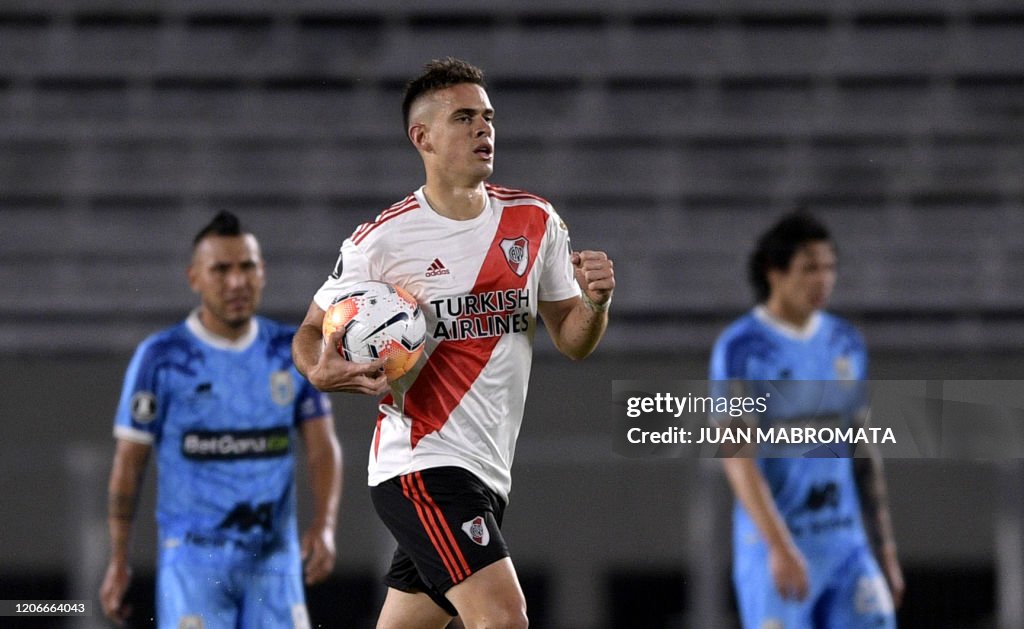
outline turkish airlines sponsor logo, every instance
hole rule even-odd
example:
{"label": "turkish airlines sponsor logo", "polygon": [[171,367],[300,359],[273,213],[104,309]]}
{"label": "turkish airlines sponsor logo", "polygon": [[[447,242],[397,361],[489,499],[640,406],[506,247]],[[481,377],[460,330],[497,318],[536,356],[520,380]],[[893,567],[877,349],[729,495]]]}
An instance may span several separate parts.
{"label": "turkish airlines sponsor logo", "polygon": [[429,305],[437,322],[432,333],[435,339],[450,341],[492,337],[527,332],[531,326],[530,305],[530,295],[528,289],[510,289],[498,291],[491,291],[431,301]]}

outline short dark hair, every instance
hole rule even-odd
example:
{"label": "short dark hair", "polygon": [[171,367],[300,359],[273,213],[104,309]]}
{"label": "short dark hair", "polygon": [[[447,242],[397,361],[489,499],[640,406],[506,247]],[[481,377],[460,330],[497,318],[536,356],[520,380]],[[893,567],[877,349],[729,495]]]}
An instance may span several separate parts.
{"label": "short dark hair", "polygon": [[825,225],[809,214],[806,210],[799,209],[785,215],[760,236],[755,249],[750,256],[748,266],[749,280],[753,288],[758,303],[763,303],[770,295],[770,287],[767,277],[768,271],[773,269],[788,270],[793,257],[801,247],[810,242],[832,240],[829,232]]}
{"label": "short dark hair", "polygon": [[486,88],[482,70],[465,61],[450,56],[442,59],[435,59],[424,65],[424,73],[406,83],[403,99],[402,110],[405,129],[409,128],[409,115],[414,101],[423,95],[459,84],[470,83]]}
{"label": "short dark hair", "polygon": [[205,238],[209,236],[220,236],[225,237],[240,236],[248,232],[243,231],[240,221],[233,213],[222,209],[212,220],[197,233],[193,241],[193,250]]}

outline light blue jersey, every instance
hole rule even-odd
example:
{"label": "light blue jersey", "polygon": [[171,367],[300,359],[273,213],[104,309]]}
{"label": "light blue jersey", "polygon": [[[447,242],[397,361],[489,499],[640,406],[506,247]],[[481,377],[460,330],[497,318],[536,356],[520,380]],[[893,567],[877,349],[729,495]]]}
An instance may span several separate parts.
{"label": "light blue jersey", "polygon": [[[826,611],[814,608],[816,597],[824,597],[833,583],[845,583],[846,576],[852,577],[851,593],[864,598],[882,596],[877,587],[885,583],[871,555],[863,526],[850,452],[843,444],[815,447],[804,444],[796,448],[776,447],[761,451],[757,463],[769,487],[778,510],[807,561],[812,592],[804,607],[778,599],[767,568],[767,549],[755,524],[738,500],[733,514],[734,570],[745,626],[761,627],[763,622],[780,621],[779,627],[860,627],[853,598],[838,607],[849,610],[850,619],[823,624],[812,620]],[[851,427],[864,407],[862,382],[866,375],[867,355],[862,337],[848,322],[827,313],[816,313],[803,330],[796,330],[774,319],[760,306],[727,327],[712,350],[710,380],[742,383],[745,395],[762,396],[770,392],[767,412],[758,418],[758,427],[826,426]],[[862,601],[861,612],[882,610],[887,619],[874,626],[891,626],[891,602],[875,604],[870,600]],[[869,622],[880,622],[873,613]]]}
{"label": "light blue jersey", "polygon": [[[151,336],[139,346],[129,366],[115,421],[115,437],[153,445],[157,461],[157,518],[160,542],[160,583],[158,608],[166,614],[192,614],[206,618],[206,627],[214,627],[210,603],[184,594],[189,577],[195,583],[190,587],[214,600],[212,588],[204,588],[198,575],[210,569],[209,583],[229,583],[248,571],[258,575],[286,575],[291,605],[302,604],[294,479],[294,458],[298,428],[302,422],[330,414],[329,398],[312,387],[294,368],[291,357],[292,328],[255,316],[249,334],[232,343],[207,332],[194,312],[186,321]],[[289,617],[286,624],[265,626],[293,626],[288,606],[280,613]]]}

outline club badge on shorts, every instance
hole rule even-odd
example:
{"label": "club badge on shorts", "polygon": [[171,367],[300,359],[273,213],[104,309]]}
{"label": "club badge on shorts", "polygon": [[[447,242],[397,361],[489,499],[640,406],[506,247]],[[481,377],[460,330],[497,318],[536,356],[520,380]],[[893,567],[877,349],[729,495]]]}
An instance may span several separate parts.
{"label": "club badge on shorts", "polygon": [[490,540],[489,531],[483,516],[478,516],[462,524],[461,528],[473,542],[481,546],[486,546]]}
{"label": "club badge on shorts", "polygon": [[528,239],[523,236],[513,238],[507,238],[502,240],[499,244],[511,269],[519,276],[523,276],[528,265],[529,257],[528,249],[529,245]]}

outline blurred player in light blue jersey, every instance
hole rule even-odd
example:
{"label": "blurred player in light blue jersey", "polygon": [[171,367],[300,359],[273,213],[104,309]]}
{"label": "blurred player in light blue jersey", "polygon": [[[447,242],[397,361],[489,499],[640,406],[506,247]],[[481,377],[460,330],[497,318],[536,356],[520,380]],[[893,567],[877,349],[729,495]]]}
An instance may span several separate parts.
{"label": "blurred player in light blue jersey", "polygon": [[[151,450],[156,449],[159,550],[156,604],[158,626],[163,628],[200,627],[207,629],[309,627],[302,584],[320,582],[332,571],[335,559],[334,539],[341,485],[340,454],[328,398],[314,389],[293,367],[290,349],[294,328],[254,315],[266,280],[257,238],[242,230],[235,215],[222,211],[195,237],[188,279],[201,304],[181,323],[153,335],[140,344],[128,368],[114,427],[117,444],[109,485],[109,522],[111,555],[100,595],[105,614],[120,625],[132,611],[123,599],[130,580],[129,551],[132,525],[144,473]],[[297,435],[306,450],[315,512],[300,542],[297,530],[294,466]]]}
{"label": "blurred player in light blue jersey", "polygon": [[[895,615],[904,587],[888,514],[885,485],[878,456],[851,458],[849,450],[842,445],[801,447],[805,454],[763,450],[722,460],[737,502],[734,514],[734,579],[743,626],[749,629],[873,629],[895,627]],[[775,389],[767,412],[757,419],[760,427],[799,425],[803,419],[831,417],[842,427],[855,426],[861,405],[859,381],[865,378],[867,359],[864,343],[855,327],[824,310],[836,280],[836,251],[826,228],[810,216],[799,212],[785,216],[762,236],[750,262],[750,276],[759,304],[723,331],[712,351],[710,379],[743,387],[749,394],[763,395],[766,389]],[[845,386],[823,381],[847,381]]]}

